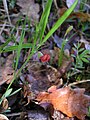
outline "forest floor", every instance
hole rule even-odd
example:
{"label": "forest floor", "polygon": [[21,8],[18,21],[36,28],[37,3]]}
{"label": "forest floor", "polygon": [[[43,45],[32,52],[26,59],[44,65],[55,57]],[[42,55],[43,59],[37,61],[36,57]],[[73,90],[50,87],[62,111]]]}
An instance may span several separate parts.
{"label": "forest floor", "polygon": [[88,0],[4,0],[2,1],[0,0],[0,120],[90,120],[90,1]]}

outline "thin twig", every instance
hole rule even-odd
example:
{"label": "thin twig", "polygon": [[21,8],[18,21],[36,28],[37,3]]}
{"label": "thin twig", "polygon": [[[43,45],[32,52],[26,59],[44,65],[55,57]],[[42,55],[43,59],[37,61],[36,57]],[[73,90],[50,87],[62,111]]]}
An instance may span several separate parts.
{"label": "thin twig", "polygon": [[6,114],[7,117],[18,116],[20,116],[22,114],[26,114],[26,112],[18,112],[20,113],[16,113]]}
{"label": "thin twig", "polygon": [[58,7],[57,2],[58,1],[54,0],[54,3],[57,10],[58,10]]}
{"label": "thin twig", "polygon": [[0,8],[0,12],[5,12],[5,10],[1,9]]}
{"label": "thin twig", "polygon": [[87,7],[90,9],[90,5],[89,5],[84,2],[80,2],[82,3]]}
{"label": "thin twig", "polygon": [[6,20],[2,27],[0,32],[0,36],[2,34],[3,30],[4,30],[6,25]]}
{"label": "thin twig", "polygon": [[11,22],[9,15],[8,9],[7,2],[6,0],[3,0],[4,9],[5,9],[8,19],[8,20],[10,24],[11,25],[12,25]]}
{"label": "thin twig", "polygon": [[90,82],[90,79],[87,80],[77,81],[70,84],[67,86],[73,86],[81,83]]}

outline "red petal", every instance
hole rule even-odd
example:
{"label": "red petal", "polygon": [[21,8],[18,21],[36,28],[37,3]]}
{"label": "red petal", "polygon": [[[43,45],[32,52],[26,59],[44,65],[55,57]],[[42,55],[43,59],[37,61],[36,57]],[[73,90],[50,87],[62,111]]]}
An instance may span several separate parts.
{"label": "red petal", "polygon": [[44,54],[44,55],[40,57],[41,62],[48,62],[50,59],[50,55],[48,54]]}

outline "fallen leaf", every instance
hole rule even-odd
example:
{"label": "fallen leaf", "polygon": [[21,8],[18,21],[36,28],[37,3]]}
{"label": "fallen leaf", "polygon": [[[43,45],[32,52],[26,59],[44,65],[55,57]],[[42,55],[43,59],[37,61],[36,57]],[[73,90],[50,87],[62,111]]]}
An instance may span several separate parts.
{"label": "fallen leaf", "polygon": [[[8,100],[5,98],[2,102],[0,106],[0,112],[3,112],[8,109]],[[1,120],[1,119],[0,118],[0,120]]]}
{"label": "fallen leaf", "polygon": [[28,85],[24,85],[23,87],[24,91],[22,93],[24,96],[24,98],[27,98],[27,104],[25,105],[28,105],[31,101],[31,100],[35,98],[35,96],[34,92],[31,91],[31,85],[29,83]]}
{"label": "fallen leaf", "polygon": [[62,81],[59,77],[60,75],[59,71],[55,68],[49,65],[46,65],[45,63],[45,65],[40,62],[29,62],[27,65],[28,74],[23,75],[22,73],[22,76],[20,78],[24,83],[28,82],[28,84],[24,86],[24,90],[23,94],[25,98],[26,97],[28,99],[28,103],[31,101],[29,100],[35,99],[38,93],[44,91],[48,90],[49,87],[53,85],[58,85],[56,84],[61,85],[62,85],[63,82]]}
{"label": "fallen leaf", "polygon": [[79,19],[83,22],[87,22],[86,21],[90,22],[90,14],[81,12],[75,12],[71,14],[70,17],[75,17]]}
{"label": "fallen leaf", "polygon": [[49,65],[45,65],[39,62],[30,62],[32,63],[28,63],[28,69],[27,67],[28,72],[26,79],[29,83],[33,85],[32,89],[35,91],[35,90],[42,91],[47,90],[47,88],[48,88],[53,84],[55,84],[59,82],[60,81],[59,77],[60,75],[59,71],[55,68]]}
{"label": "fallen leaf", "polygon": [[[89,13],[79,12],[72,12],[69,16],[68,18],[73,18],[71,19],[77,18],[81,20],[81,22],[86,22],[86,21],[90,22],[90,14]],[[65,7],[61,8],[58,10],[59,15],[62,16],[67,10],[67,8]]]}
{"label": "fallen leaf", "polygon": [[24,14],[22,15],[26,15],[31,19],[29,20],[33,21],[37,22],[39,18],[39,13],[38,15],[39,9],[39,5],[34,2],[34,0],[17,0],[17,6],[18,4],[21,8],[21,10],[20,11]]}
{"label": "fallen leaf", "polygon": [[56,89],[56,91],[53,87],[52,91],[50,88],[48,92],[43,92],[39,93],[36,99],[40,103],[48,102],[52,104],[55,110],[61,111],[63,113],[70,117],[74,117],[75,116],[79,119],[84,120],[86,115],[87,115],[88,111],[88,108],[90,100],[90,96],[84,94],[85,90],[86,89],[82,89],[76,88],[77,89],[72,89],[69,87],[64,87],[66,88]]}
{"label": "fallen leaf", "polygon": [[12,64],[13,66],[13,55],[12,54],[8,56],[6,61],[5,65],[3,65],[0,69],[0,85],[1,85],[6,82],[8,83],[6,84],[9,84],[13,78],[13,76],[14,70]]}

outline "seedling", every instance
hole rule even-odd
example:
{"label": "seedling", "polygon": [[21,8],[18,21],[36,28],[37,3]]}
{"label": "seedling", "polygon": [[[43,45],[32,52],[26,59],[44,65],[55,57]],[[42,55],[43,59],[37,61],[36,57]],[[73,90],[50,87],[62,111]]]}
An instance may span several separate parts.
{"label": "seedling", "polygon": [[67,43],[69,39],[65,39],[65,38],[69,32],[73,29],[73,26],[69,26],[69,27],[66,31],[65,36],[64,34],[64,39],[62,43],[61,49],[59,54],[58,65],[59,66],[63,65],[62,64],[64,53],[64,48]]}
{"label": "seedling", "polygon": [[77,43],[79,44],[74,44],[73,51],[74,49],[74,54],[72,54],[72,57],[74,57],[76,62],[72,64],[74,65],[75,69],[79,69],[84,68],[84,63],[89,63],[89,60],[88,60],[90,57],[90,51],[88,50],[83,49],[85,48],[81,48],[81,43]]}

